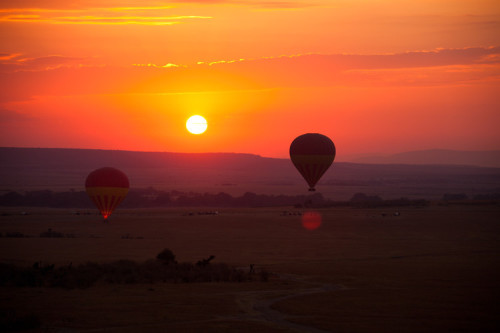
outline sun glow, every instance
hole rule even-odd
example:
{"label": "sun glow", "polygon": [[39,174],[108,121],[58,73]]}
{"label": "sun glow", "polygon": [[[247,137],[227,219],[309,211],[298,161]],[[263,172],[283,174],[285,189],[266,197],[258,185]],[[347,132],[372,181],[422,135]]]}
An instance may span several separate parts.
{"label": "sun glow", "polygon": [[201,134],[205,132],[207,128],[207,122],[205,118],[199,115],[194,115],[189,118],[186,123],[186,127],[189,132],[193,134]]}

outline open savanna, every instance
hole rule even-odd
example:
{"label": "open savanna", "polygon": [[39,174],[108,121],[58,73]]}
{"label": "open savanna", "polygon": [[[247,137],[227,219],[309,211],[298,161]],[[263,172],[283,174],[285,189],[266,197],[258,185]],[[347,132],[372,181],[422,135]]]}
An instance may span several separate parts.
{"label": "open savanna", "polygon": [[[372,209],[332,208],[316,210],[322,215],[322,225],[314,230],[304,229],[299,215],[284,215],[283,211],[296,211],[289,208],[221,209],[218,215],[197,215],[214,209],[189,208],[117,210],[106,225],[93,210],[88,216],[66,209],[20,208],[1,208],[0,221],[0,261],[30,267],[35,261],[58,266],[91,262],[108,262],[124,259],[140,262],[152,259],[165,248],[172,250],[179,262],[195,262],[214,254],[214,263],[221,261],[247,270],[252,263],[256,271],[254,282],[228,283],[224,282],[194,283],[114,284],[101,282],[87,289],[1,287],[0,310],[10,316],[35,316],[41,323],[39,330],[46,332],[232,332],[326,332],[494,332],[499,330],[499,300],[500,209],[498,205],[432,205],[426,207],[382,208]],[[55,238],[39,237],[49,229],[71,237]],[[263,270],[271,272],[269,281],[262,281],[258,273]],[[4,237],[15,232],[23,234],[22,238]]]}

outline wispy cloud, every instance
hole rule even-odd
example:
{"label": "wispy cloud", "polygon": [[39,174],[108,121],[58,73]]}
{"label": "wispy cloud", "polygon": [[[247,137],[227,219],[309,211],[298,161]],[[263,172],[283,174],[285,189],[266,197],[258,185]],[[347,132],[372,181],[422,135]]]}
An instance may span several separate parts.
{"label": "wispy cloud", "polygon": [[0,109],[0,120],[1,122],[5,122],[10,121],[8,122],[17,121],[21,121],[30,120],[34,118],[30,115],[25,114],[15,111],[7,109]]}
{"label": "wispy cloud", "polygon": [[206,61],[200,61],[196,64],[210,66],[236,64],[232,66],[253,66],[257,67],[261,66],[272,65],[276,67],[315,68],[320,67],[324,69],[337,70],[342,71],[356,69],[384,69],[430,67],[470,64],[500,63],[500,47],[475,47],[473,48],[449,49],[439,49],[387,54],[316,54],[312,53],[263,57],[258,58]]}
{"label": "wispy cloud", "polygon": [[67,57],[56,55],[36,58],[4,53],[0,55],[4,60],[0,60],[0,85],[4,88],[0,92],[0,103],[11,100],[25,100],[37,95],[66,95],[128,93],[174,93],[260,89],[348,86],[447,86],[469,84],[486,84],[497,87],[500,83],[500,47],[483,48],[447,49],[379,55],[338,54],[328,55],[308,54],[249,59],[243,59],[200,62],[196,64],[164,63],[138,63],[125,67],[98,64],[99,59],[89,58]]}
{"label": "wispy cloud", "polygon": [[[188,81],[196,82],[196,75],[203,77],[213,77],[212,81],[225,76],[229,81],[239,78],[235,84],[249,83],[262,88],[330,86],[337,85],[402,86],[424,86],[472,84],[477,82],[492,83],[500,81],[500,47],[484,48],[444,49],[377,55],[341,54],[325,55],[313,54],[285,55],[273,57],[210,61],[200,61],[195,65],[185,66],[186,70],[175,75],[181,75],[185,78],[191,76]],[[248,87],[242,84],[242,89]],[[154,66],[158,69],[163,66]]]}
{"label": "wispy cloud", "polygon": [[40,57],[28,57],[20,53],[6,54],[2,55],[0,52],[0,73],[28,72],[34,72],[49,71],[62,68],[80,68],[92,66],[93,67],[102,67],[103,65],[97,63],[97,59],[90,57],[70,57],[58,55],[52,55]]}
{"label": "wispy cloud", "polygon": [[191,3],[207,5],[220,5],[226,4],[247,6],[255,8],[265,9],[270,10],[279,10],[294,9],[314,7],[324,5],[324,0],[323,3],[316,1],[270,1],[248,0],[177,0],[176,3]]}
{"label": "wispy cloud", "polygon": [[160,65],[148,63],[146,64],[133,64],[133,66],[140,67],[144,67],[163,68],[187,68],[187,65],[181,65],[170,63],[168,63],[164,65]]}
{"label": "wispy cloud", "polygon": [[[244,58],[224,60],[200,61],[193,65],[168,63],[159,64],[149,63],[136,63],[131,65],[136,67],[173,68],[217,67],[237,71],[256,70],[260,68],[274,72],[283,70],[294,72],[305,70],[313,70],[342,72],[356,70],[374,70],[415,68],[438,67],[460,65],[500,64],[500,47],[479,47],[455,49],[440,49],[388,54],[317,54],[311,53],[273,56],[254,58]],[[72,66],[95,65],[95,59],[87,57],[69,57],[58,55],[53,55],[42,57],[27,57],[19,53],[0,53],[0,65],[16,65],[20,68],[34,70],[43,70],[65,66]]]}
{"label": "wispy cloud", "polygon": [[171,6],[154,6],[150,7],[122,7],[100,8],[76,9],[55,9],[33,8],[16,8],[0,9],[0,23],[38,23],[55,24],[122,25],[128,25],[132,24],[137,25],[173,25],[187,19],[209,19],[213,18],[209,16],[187,15],[164,15],[158,16],[158,13],[167,13],[166,11],[172,8]]}
{"label": "wispy cloud", "polygon": [[0,61],[4,61],[13,59],[22,55],[21,53],[0,53]]}

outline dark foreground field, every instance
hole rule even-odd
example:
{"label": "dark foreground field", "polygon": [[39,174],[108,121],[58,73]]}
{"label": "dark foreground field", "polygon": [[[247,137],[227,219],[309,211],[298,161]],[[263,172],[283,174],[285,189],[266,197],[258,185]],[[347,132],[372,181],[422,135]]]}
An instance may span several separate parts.
{"label": "dark foreground field", "polygon": [[[363,209],[341,208],[319,210],[323,224],[316,230],[305,230],[298,215],[282,215],[283,209],[230,209],[219,211],[219,215],[197,215],[201,209],[184,210],[180,209],[146,210],[121,210],[111,217],[109,224],[103,224],[97,215],[76,215],[71,210],[3,208],[0,218],[0,262],[30,267],[36,262],[57,267],[93,262],[102,263],[125,259],[141,262],[152,259],[165,248],[171,249],[179,262],[194,262],[215,254],[214,263],[227,263],[246,270],[253,263],[258,277],[263,269],[272,273],[267,282],[257,277],[252,282],[156,283],[129,284],[99,282],[86,289],[67,289],[55,287],[1,287],[0,308],[4,325],[37,326],[45,332],[265,332],[499,332],[499,300],[500,206],[441,206],[433,205],[425,208]],[[39,237],[50,228],[63,236],[59,238]]]}

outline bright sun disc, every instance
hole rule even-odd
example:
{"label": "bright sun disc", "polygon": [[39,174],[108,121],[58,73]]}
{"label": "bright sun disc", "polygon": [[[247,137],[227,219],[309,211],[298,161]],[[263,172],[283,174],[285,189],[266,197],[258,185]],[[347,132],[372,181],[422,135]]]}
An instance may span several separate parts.
{"label": "bright sun disc", "polygon": [[207,128],[207,122],[205,118],[199,115],[194,115],[189,118],[186,123],[186,127],[189,132],[193,134],[201,134],[205,132]]}

